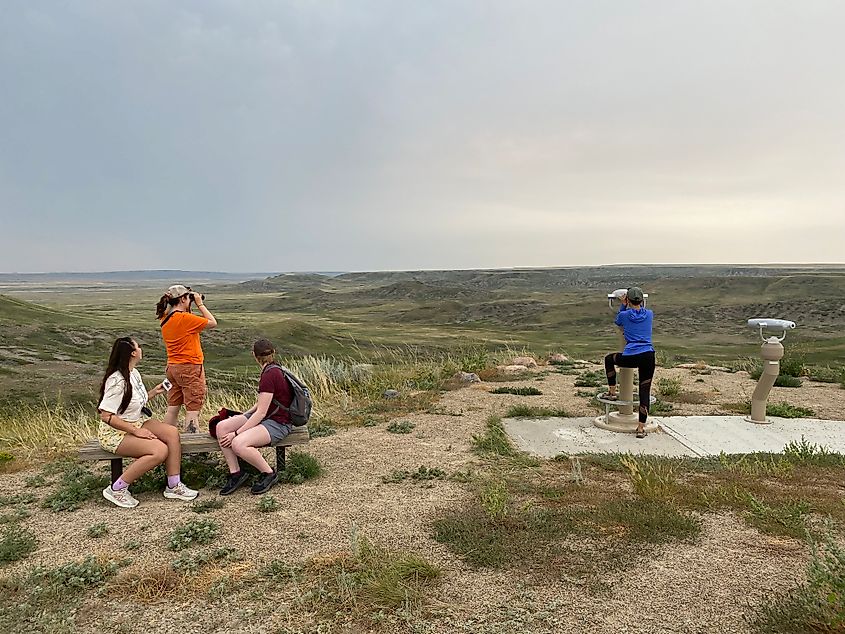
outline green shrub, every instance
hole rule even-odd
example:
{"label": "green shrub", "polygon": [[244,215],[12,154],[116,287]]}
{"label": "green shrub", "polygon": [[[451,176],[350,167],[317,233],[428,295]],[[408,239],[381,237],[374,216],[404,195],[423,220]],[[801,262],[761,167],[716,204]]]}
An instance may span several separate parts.
{"label": "green shrub", "polygon": [[0,539],[0,564],[8,563],[20,560],[27,556],[37,548],[37,540],[34,533],[16,524],[11,524],[5,528]]}
{"label": "green shrub", "polygon": [[661,396],[668,397],[676,397],[680,392],[682,382],[680,378],[660,378],[657,383],[658,391]]}
{"label": "green shrub", "polygon": [[219,497],[215,497],[192,503],[188,508],[192,511],[199,514],[205,514],[223,508],[225,502]]}
{"label": "green shrub", "polygon": [[109,531],[107,526],[104,522],[101,522],[90,525],[86,531],[87,536],[91,538],[99,538],[105,536]]}
{"label": "green shrub", "polygon": [[16,524],[24,520],[30,516],[30,512],[23,506],[18,506],[13,512],[0,515],[0,524]]}
{"label": "green shrub", "polygon": [[829,533],[821,542],[811,542],[812,557],[807,569],[807,581],[775,596],[764,594],[763,603],[745,618],[757,631],[769,634],[807,634],[845,631],[845,551]]}
{"label": "green shrub", "polygon": [[673,404],[662,400],[658,399],[651,405],[649,410],[651,414],[661,414],[671,412],[674,408]]}
{"label": "green shrub", "polygon": [[409,421],[405,420],[403,421],[395,421],[389,424],[386,429],[389,432],[397,434],[407,434],[411,432],[416,426],[415,424]]}
{"label": "green shrub", "polygon": [[76,591],[95,586],[101,585],[112,576],[123,563],[111,560],[107,561],[102,561],[92,556],[88,556],[83,561],[64,564],[55,568],[38,567],[31,574],[32,578],[59,592],[64,592],[68,590]]}
{"label": "green shrub", "polygon": [[457,367],[466,372],[476,373],[488,367],[491,363],[488,351],[484,347],[480,346],[468,346],[460,348],[454,353],[454,360]]}
{"label": "green shrub", "polygon": [[171,534],[168,546],[169,549],[179,551],[195,544],[207,544],[217,537],[219,530],[219,525],[211,519],[199,519],[192,520],[176,528]]}
{"label": "green shrub", "polygon": [[485,434],[481,436],[477,435],[473,435],[471,442],[474,451],[479,454],[484,455],[495,454],[493,455],[513,457],[519,453],[512,445],[502,425],[500,417],[490,417],[487,422],[487,429]]}
{"label": "green shrub", "polygon": [[413,472],[406,470],[394,470],[389,476],[382,476],[382,483],[398,483],[409,479],[415,481],[427,481],[437,479],[443,479],[447,476],[443,470],[436,467],[431,468],[424,466],[420,466],[417,471]]}
{"label": "green shrub", "polygon": [[505,417],[510,418],[539,418],[562,417],[568,417],[568,413],[563,408],[558,408],[540,407],[522,404],[517,404],[510,407],[506,412]]}
{"label": "green shrub", "polygon": [[804,358],[800,356],[787,355],[780,361],[780,374],[793,377],[801,377],[807,374]]}
{"label": "green shrub", "polygon": [[273,512],[279,509],[280,505],[277,499],[271,496],[266,495],[262,496],[257,505],[257,510],[262,513],[268,513]]}
{"label": "green shrub", "polygon": [[495,523],[501,521],[507,516],[510,499],[510,495],[505,481],[494,481],[487,484],[480,494],[480,500],[481,506],[490,521]]}
{"label": "green shrub", "polygon": [[766,415],[784,418],[802,418],[809,417],[814,415],[814,411],[811,409],[791,405],[785,402],[778,403],[767,403],[766,411]]}
{"label": "green shrub", "polygon": [[10,496],[0,496],[0,507],[11,506],[19,506],[31,504],[37,501],[39,499],[32,493],[25,493],[23,494],[17,494]]}
{"label": "green shrub", "polygon": [[579,375],[574,382],[575,387],[599,387],[606,384],[607,378],[603,372],[595,371],[588,371]]}
{"label": "green shrub", "polygon": [[309,437],[314,438],[327,437],[335,434],[337,430],[333,426],[326,422],[321,420],[316,420],[308,424]]}
{"label": "green shrub", "polygon": [[811,511],[810,505],[804,501],[797,501],[775,506],[771,506],[748,492],[747,497],[747,506],[748,510],[746,518],[747,522],[762,532],[769,534],[798,538],[804,536],[806,532],[806,518]]}
{"label": "green shrub", "polygon": [[287,457],[285,469],[280,474],[280,479],[291,484],[300,484],[306,480],[317,478],[322,475],[323,469],[317,458],[305,451],[294,451]]}
{"label": "green shrub", "polygon": [[43,500],[43,506],[57,512],[75,510],[88,500],[100,498],[102,489],[109,485],[109,478],[105,475],[97,475],[92,473],[84,466],[76,463],[62,462],[57,467],[61,474],[57,489]]}
{"label": "green shrub", "polygon": [[[796,378],[803,376],[807,373],[803,359],[798,357],[790,357],[786,356],[780,361],[779,372],[779,376],[786,376]],[[762,374],[762,365],[759,361],[755,361],[754,366],[749,369],[749,377],[757,381]],[[791,385],[786,386],[791,388]]]}
{"label": "green shrub", "polygon": [[845,368],[840,367],[820,366],[815,366],[806,369],[810,379],[817,382],[830,383],[839,383],[845,380]]}
{"label": "green shrub", "polygon": [[641,498],[648,500],[672,500],[676,495],[678,488],[677,477],[673,465],[668,461],[651,459],[647,457],[621,456],[619,461],[628,471],[634,490]]}
{"label": "green shrub", "polygon": [[241,558],[240,554],[234,549],[229,547],[223,547],[210,552],[195,552],[189,551],[180,555],[176,559],[171,562],[171,567],[175,570],[194,574],[198,572],[205,566],[216,562],[225,561],[239,561]]}
{"label": "green shrub", "polygon": [[774,383],[774,387],[783,387],[796,388],[802,386],[802,379],[788,375],[780,374],[776,379]]}
{"label": "green shrub", "polygon": [[694,539],[700,534],[702,525],[698,516],[679,510],[672,502],[652,499],[650,500],[613,500],[598,508],[595,515],[600,523],[606,526],[615,526],[624,528],[626,539],[635,542],[654,544],[660,544]]}
{"label": "green shrub", "polygon": [[509,394],[523,396],[542,395],[542,391],[533,387],[516,387],[502,386],[489,391],[492,394]]}
{"label": "green shrub", "polygon": [[32,476],[25,478],[25,486],[33,488],[40,488],[51,483],[45,478],[43,474],[37,474]]}
{"label": "green shrub", "polygon": [[406,553],[393,553],[374,546],[365,539],[354,534],[352,544],[351,576],[339,575],[335,577],[337,584],[335,591],[329,595],[344,602],[349,596],[351,590],[352,597],[357,597],[357,601],[376,610],[395,609],[401,606],[412,608],[422,603],[425,591],[440,575],[440,569],[419,556]]}
{"label": "green shrub", "polygon": [[826,448],[807,441],[802,434],[801,441],[792,441],[785,445],[783,452],[784,458],[793,464],[805,465],[828,466],[845,466],[845,456],[836,452],[831,451]]}

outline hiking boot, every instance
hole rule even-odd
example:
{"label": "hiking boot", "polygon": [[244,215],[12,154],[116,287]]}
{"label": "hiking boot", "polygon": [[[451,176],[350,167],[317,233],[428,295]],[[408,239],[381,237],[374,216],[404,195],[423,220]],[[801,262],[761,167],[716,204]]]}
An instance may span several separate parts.
{"label": "hiking boot", "polygon": [[185,501],[190,501],[194,499],[198,496],[198,491],[191,489],[180,481],[175,487],[166,487],[163,493],[163,497],[170,499],[177,499]]}
{"label": "hiking boot", "polygon": [[219,494],[224,496],[235,492],[239,487],[245,483],[249,476],[245,471],[242,470],[234,474],[230,474],[224,487],[220,490]]}
{"label": "hiking boot", "polygon": [[139,504],[138,500],[133,497],[127,488],[119,490],[113,490],[111,485],[108,485],[102,492],[103,497],[121,508],[133,508]]}
{"label": "hiking boot", "polygon": [[274,484],[278,483],[279,476],[275,470],[269,473],[263,473],[259,479],[255,482],[251,488],[251,494],[263,494],[270,490]]}

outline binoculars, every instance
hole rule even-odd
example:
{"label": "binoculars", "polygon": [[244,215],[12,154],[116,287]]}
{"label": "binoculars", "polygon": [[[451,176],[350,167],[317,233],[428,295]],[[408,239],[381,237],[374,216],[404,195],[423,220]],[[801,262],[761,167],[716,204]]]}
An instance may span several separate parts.
{"label": "binoculars", "polygon": [[[205,296],[204,294],[200,294],[201,300],[204,301],[205,301]],[[193,293],[192,288],[190,287],[186,287],[189,292]],[[193,302],[193,295],[191,295],[191,299]]]}

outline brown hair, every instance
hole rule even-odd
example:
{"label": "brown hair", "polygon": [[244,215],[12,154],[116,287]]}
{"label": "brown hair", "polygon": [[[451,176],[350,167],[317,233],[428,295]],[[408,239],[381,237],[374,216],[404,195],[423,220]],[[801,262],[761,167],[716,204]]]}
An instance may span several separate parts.
{"label": "brown hair", "polygon": [[101,403],[104,396],[106,380],[114,373],[118,371],[125,380],[124,392],[117,414],[122,414],[126,409],[133,396],[133,390],[130,378],[129,362],[132,354],[135,350],[135,344],[131,337],[120,337],[113,344],[106,370],[100,386],[100,394],[99,398]]}
{"label": "brown hair", "polygon": [[261,338],[254,343],[253,352],[258,362],[262,364],[268,363],[273,361],[275,356],[275,349],[272,343],[267,338]]}
{"label": "brown hair", "polygon": [[169,293],[162,295],[156,306],[156,317],[160,320],[164,317],[167,306],[176,306],[184,295],[175,298]]}

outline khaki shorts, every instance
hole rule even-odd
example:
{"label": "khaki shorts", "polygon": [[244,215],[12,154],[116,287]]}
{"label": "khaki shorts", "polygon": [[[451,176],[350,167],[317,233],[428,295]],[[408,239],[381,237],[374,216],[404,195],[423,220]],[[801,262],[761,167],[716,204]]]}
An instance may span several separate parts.
{"label": "khaki shorts", "polygon": [[166,376],[174,386],[168,393],[168,406],[180,406],[184,404],[187,411],[200,411],[204,402],[206,394],[206,384],[204,366],[200,364],[169,364],[166,369]]}

